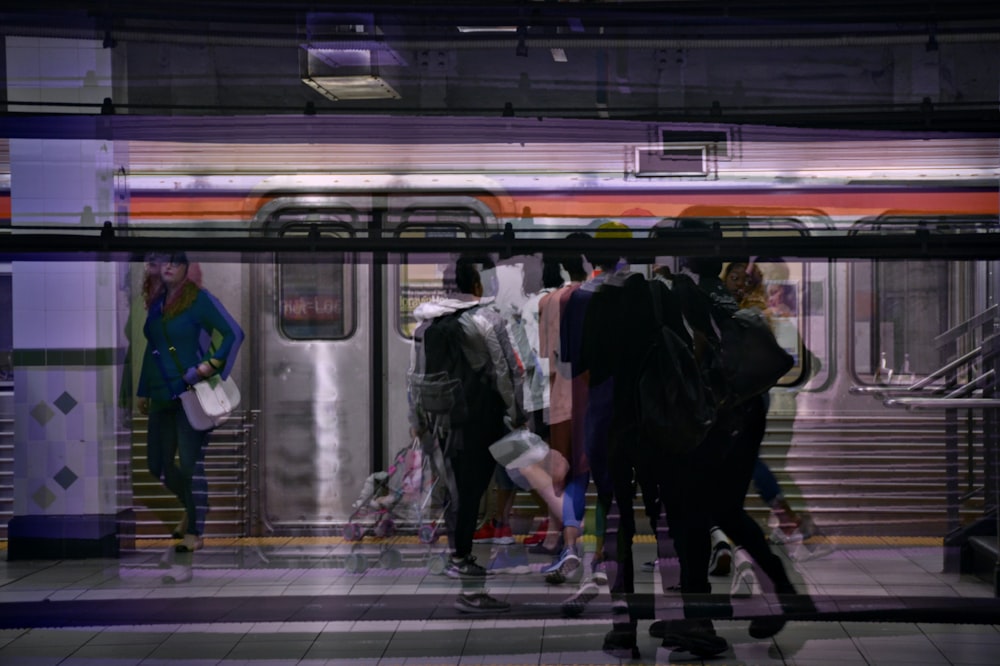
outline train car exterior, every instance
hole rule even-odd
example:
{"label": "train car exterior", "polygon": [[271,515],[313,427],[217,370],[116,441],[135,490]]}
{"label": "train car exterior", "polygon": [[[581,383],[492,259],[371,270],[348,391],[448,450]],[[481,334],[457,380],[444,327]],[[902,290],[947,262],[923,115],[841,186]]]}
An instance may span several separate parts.
{"label": "train car exterior", "polygon": [[[122,165],[114,219],[132,235],[183,237],[284,237],[433,239],[488,238],[509,228],[518,238],[558,239],[575,230],[593,230],[604,219],[623,221],[638,239],[690,217],[716,224],[723,237],[839,237],[912,233],[918,227],[939,233],[995,231],[998,215],[998,139],[971,135],[806,131],[770,127],[518,119],[360,118],[208,120],[114,119],[114,160]],[[785,309],[776,326],[779,339],[796,357],[796,366],[774,391],[765,455],[789,486],[794,499],[843,532],[940,533],[981,508],[981,495],[955,504],[943,453],[944,414],[892,408],[859,387],[911,385],[983,342],[981,328],[937,345],[937,337],[991,309],[999,293],[993,261],[781,260],[760,254],[766,281]],[[236,452],[233,466],[246,471],[234,488],[246,507],[231,531],[250,535],[331,533],[343,527],[367,477],[408,443],[406,378],[415,305],[444,292],[443,270],[455,257],[423,246],[417,253],[317,253],[305,261],[287,254],[202,254],[203,281],[247,327],[248,339],[236,376],[247,399],[247,445]],[[505,303],[516,304],[541,285],[530,281],[540,257],[533,254],[508,260],[497,289]],[[983,412],[970,410],[970,457],[979,460]],[[26,125],[10,142],[44,140]],[[973,363],[963,370],[970,381],[982,368]],[[973,469],[969,485],[982,485],[982,473]],[[136,291],[142,270],[134,270],[129,285]]]}

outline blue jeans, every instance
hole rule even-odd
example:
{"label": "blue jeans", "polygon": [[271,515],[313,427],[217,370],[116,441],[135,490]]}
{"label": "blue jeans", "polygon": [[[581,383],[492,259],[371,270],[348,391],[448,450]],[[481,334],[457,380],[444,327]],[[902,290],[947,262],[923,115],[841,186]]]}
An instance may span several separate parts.
{"label": "blue jeans", "polygon": [[178,497],[187,515],[189,534],[202,535],[208,508],[208,486],[204,468],[204,455],[209,433],[205,431],[198,431],[192,428],[179,401],[175,400],[163,408],[149,411],[147,461],[149,472],[163,483],[165,487]]}

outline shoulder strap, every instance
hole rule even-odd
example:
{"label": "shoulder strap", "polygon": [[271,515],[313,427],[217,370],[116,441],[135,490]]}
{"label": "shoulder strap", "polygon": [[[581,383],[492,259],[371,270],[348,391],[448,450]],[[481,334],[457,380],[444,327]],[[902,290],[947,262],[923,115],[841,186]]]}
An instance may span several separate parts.
{"label": "shoulder strap", "polygon": [[[155,346],[151,349],[151,353],[162,376],[165,384],[173,399],[175,399],[181,394],[174,391],[172,387],[171,382],[162,361],[160,352]],[[167,333],[166,324],[163,318],[162,305],[161,303],[160,312],[161,322],[163,326],[163,332],[169,349],[180,372],[183,378],[183,371],[180,367],[179,361],[176,356],[176,351]]]}

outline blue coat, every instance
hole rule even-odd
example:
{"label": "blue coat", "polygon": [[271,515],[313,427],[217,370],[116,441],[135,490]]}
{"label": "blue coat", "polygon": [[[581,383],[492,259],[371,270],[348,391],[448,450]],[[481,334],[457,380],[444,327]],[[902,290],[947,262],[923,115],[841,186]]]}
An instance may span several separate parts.
{"label": "blue coat", "polygon": [[[164,298],[160,298],[150,306],[143,329],[147,342],[136,395],[156,401],[170,401],[186,388],[183,376],[187,369],[210,359],[224,363],[218,374],[225,379],[231,372],[239,349],[245,337],[241,328],[220,302],[206,290],[200,289],[192,305],[167,321],[163,316]],[[222,337],[219,343],[213,347],[212,338],[215,331]],[[169,351],[171,343],[176,351]]]}

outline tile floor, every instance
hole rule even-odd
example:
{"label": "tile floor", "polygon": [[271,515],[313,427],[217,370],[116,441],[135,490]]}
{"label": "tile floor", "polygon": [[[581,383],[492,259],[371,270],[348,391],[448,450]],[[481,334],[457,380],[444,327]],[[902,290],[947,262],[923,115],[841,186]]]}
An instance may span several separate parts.
{"label": "tile floor", "polygon": [[[0,561],[0,665],[139,664],[393,664],[397,665],[536,664],[628,664],[601,651],[603,635],[609,630],[612,607],[606,586],[579,618],[563,618],[560,603],[577,585],[547,586],[537,571],[548,559],[531,555],[532,574],[490,576],[490,592],[513,603],[511,613],[492,616],[464,616],[452,607],[461,582],[439,574],[440,554],[416,543],[401,543],[391,548],[372,543],[352,546],[334,538],[209,540],[205,549],[192,555],[175,555],[168,540],[146,540],[117,560]],[[794,568],[796,581],[815,598],[817,612],[794,617],[774,639],[756,640],[747,635],[748,618],[774,608],[774,598],[767,593],[732,603],[733,619],[715,620],[716,630],[730,642],[731,650],[705,664],[983,665],[1000,663],[1000,603],[989,584],[973,577],[942,572],[943,549],[924,540],[842,539],[826,557],[794,562],[780,546],[773,546]],[[637,571],[640,663],[702,663],[686,653],[668,651],[646,633],[651,617],[674,617],[680,612],[679,595],[663,588],[676,580],[675,561],[668,560],[660,571]],[[648,537],[635,546],[637,563],[652,560],[656,547]],[[713,577],[714,592],[728,593],[730,577]],[[479,545],[479,559],[488,560],[496,547]]]}

